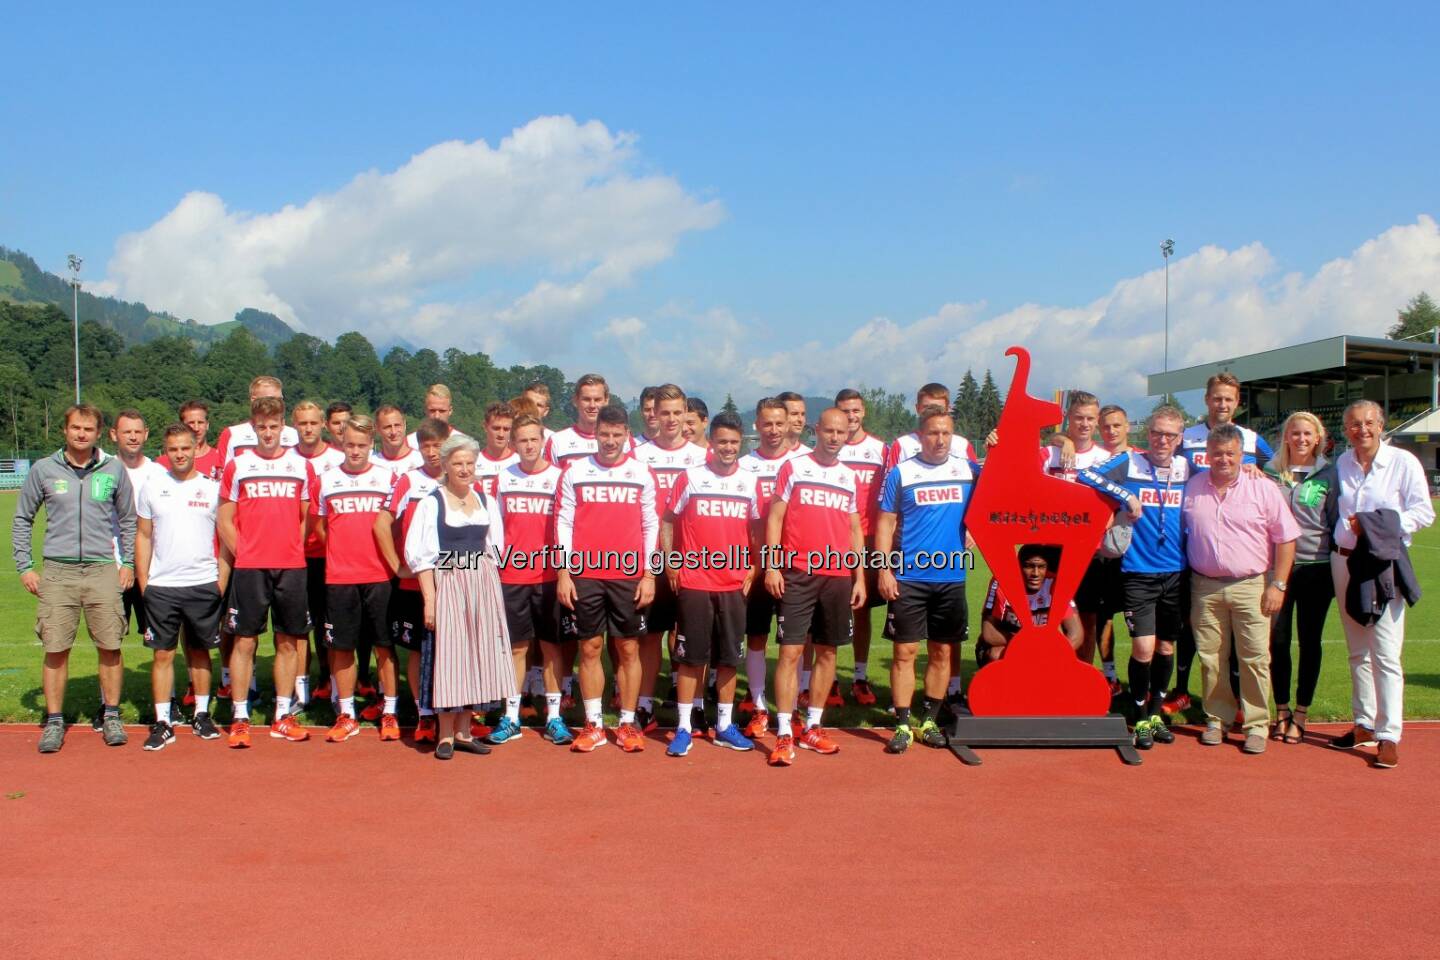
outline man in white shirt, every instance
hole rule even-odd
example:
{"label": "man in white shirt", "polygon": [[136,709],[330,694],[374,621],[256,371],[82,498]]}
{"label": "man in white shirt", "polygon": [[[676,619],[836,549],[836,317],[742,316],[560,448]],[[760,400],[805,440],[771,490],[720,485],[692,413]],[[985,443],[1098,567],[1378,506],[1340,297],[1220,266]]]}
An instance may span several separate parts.
{"label": "man in white shirt", "polygon": [[[115,446],[116,456],[125,467],[136,502],[148,478],[157,473],[164,474],[167,470],[143,454],[143,448],[148,438],[148,428],[142,414],[136,409],[124,409],[117,413],[109,435]],[[147,629],[146,612],[138,582],[121,594],[127,630],[133,613],[137,633],[144,635]]]}

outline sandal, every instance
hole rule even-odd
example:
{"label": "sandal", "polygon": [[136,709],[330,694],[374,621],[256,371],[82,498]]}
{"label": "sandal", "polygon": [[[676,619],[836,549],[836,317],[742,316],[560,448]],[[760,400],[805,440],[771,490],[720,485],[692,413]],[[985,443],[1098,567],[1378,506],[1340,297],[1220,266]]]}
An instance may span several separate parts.
{"label": "sandal", "polygon": [[1292,712],[1283,739],[1286,744],[1298,744],[1303,742],[1306,730],[1306,723],[1308,707],[1300,706]]}
{"label": "sandal", "polygon": [[1293,715],[1289,707],[1285,705],[1277,706],[1277,715],[1272,727],[1271,740],[1285,740],[1288,726],[1292,721]]}

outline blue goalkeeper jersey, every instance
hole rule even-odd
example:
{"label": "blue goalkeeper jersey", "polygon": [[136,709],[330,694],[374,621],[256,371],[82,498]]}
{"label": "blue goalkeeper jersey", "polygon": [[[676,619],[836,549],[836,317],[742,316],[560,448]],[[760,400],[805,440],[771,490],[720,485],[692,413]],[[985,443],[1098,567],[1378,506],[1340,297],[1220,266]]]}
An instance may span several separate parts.
{"label": "blue goalkeeper jersey", "polygon": [[879,510],[897,515],[897,536],[893,548],[900,551],[903,565],[894,573],[898,580],[940,583],[964,582],[968,558],[964,556],[966,535],[964,521],[978,473],[970,461],[952,456],[945,464],[931,464],[915,455],[891,468],[882,487]]}
{"label": "blue goalkeeper jersey", "polygon": [[[1189,462],[1194,472],[1202,472],[1208,470],[1207,443],[1211,427],[1203,420],[1185,429],[1182,436],[1180,454]],[[1242,462],[1246,464],[1256,464],[1261,465],[1273,459],[1273,452],[1264,438],[1254,431],[1236,424],[1242,435]]]}
{"label": "blue goalkeeper jersey", "polygon": [[1183,571],[1187,566],[1182,511],[1186,482],[1191,474],[1190,464],[1184,457],[1175,456],[1168,467],[1159,467],[1151,463],[1144,451],[1131,450],[1098,467],[1081,471],[1076,479],[1124,504],[1134,495],[1142,505],[1142,517],[1133,523],[1131,543],[1121,559],[1121,572],[1140,574],[1165,574]]}

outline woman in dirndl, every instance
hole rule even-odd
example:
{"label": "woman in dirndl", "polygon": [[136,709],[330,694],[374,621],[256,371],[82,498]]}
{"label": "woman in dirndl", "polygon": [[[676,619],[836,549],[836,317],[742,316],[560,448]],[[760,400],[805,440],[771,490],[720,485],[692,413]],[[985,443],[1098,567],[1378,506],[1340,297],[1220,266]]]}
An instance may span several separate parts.
{"label": "woman in dirndl", "polygon": [[503,549],[504,535],[500,513],[476,482],[477,441],[454,433],[440,446],[445,482],[419,502],[405,542],[406,563],[418,578],[423,598],[425,627],[433,633],[433,666],[429,673],[429,700],[439,719],[439,732],[435,758],[449,760],[456,751],[477,754],[489,753],[489,747],[473,738],[470,731],[473,705],[512,697],[516,692],[510,644],[496,562]]}

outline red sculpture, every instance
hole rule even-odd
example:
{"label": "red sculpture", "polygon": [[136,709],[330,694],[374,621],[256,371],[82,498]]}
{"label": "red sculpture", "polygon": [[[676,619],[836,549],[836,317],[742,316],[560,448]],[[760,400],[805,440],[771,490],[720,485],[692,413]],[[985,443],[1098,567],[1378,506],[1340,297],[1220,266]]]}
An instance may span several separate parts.
{"label": "red sculpture", "polygon": [[[1007,598],[1022,598],[1013,605],[1023,627],[1008,643],[1004,657],[980,669],[969,686],[969,704],[974,716],[1103,716],[1109,711],[1110,695],[1105,677],[1092,665],[1080,662],[1058,626],[1101,540],[1113,510],[1108,501],[1094,489],[1044,473],[1039,446],[1040,430],[1061,420],[1059,405],[1030,396],[1026,391],[1031,358],[1025,349],[1012,346],[1005,355],[1017,357],[1017,366],[997,428],[997,442],[990,447],[966,517],[967,528]],[[1061,556],[1052,594],[1053,623],[1038,627],[1031,619],[1016,551],[1020,545],[1033,543],[1058,546]]]}

